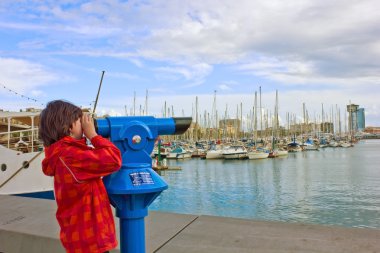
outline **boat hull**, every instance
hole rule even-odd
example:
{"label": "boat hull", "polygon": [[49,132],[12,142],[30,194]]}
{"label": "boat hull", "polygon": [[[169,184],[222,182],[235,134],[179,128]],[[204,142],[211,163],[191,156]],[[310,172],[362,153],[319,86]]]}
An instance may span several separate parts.
{"label": "boat hull", "polygon": [[248,154],[248,158],[251,160],[261,159],[265,159],[268,158],[269,154],[270,153],[258,152],[249,152]]}
{"label": "boat hull", "polygon": [[192,154],[191,152],[188,152],[184,153],[170,153],[165,157],[168,159],[180,159],[191,158]]}
{"label": "boat hull", "polygon": [[224,158],[222,153],[219,151],[208,151],[206,154],[206,159],[222,159]]}
{"label": "boat hull", "polygon": [[278,150],[277,153],[278,156],[287,156],[288,155],[288,151],[286,150]]}
{"label": "boat hull", "polygon": [[313,145],[305,145],[307,146],[303,146],[303,150],[308,151],[318,151],[319,150],[317,146]]}
{"label": "boat hull", "polygon": [[12,150],[0,145],[0,159],[1,163],[0,178],[0,195],[10,195],[34,193],[49,191],[53,191],[53,177],[49,177],[43,174],[41,167],[41,163],[44,158],[44,152],[37,152],[23,153],[18,151]]}
{"label": "boat hull", "polygon": [[227,160],[233,160],[242,159],[246,159],[248,158],[247,153],[235,153],[233,154],[223,154],[224,159]]}

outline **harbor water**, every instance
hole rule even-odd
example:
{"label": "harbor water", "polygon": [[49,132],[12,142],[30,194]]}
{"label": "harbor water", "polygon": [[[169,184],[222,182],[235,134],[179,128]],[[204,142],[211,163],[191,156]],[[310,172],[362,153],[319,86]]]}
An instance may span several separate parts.
{"label": "harbor water", "polygon": [[149,208],[153,210],[189,214],[222,216],[263,220],[335,225],[350,227],[357,227],[380,228],[380,140],[361,141],[351,148],[327,148],[316,151],[309,151],[294,153],[289,153],[287,157],[281,158],[258,160],[203,160],[196,158],[181,160],[168,160],[168,166],[180,166],[183,170],[173,171],[162,171],[161,175],[169,185],[169,189],[163,192]]}

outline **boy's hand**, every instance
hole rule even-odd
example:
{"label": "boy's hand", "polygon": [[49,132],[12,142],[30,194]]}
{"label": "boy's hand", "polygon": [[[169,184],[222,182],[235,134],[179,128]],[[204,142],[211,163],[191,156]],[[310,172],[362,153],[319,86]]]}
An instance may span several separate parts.
{"label": "boy's hand", "polygon": [[95,130],[94,121],[91,115],[87,113],[84,113],[82,116],[81,121],[83,132],[86,137],[91,140],[91,139],[97,135],[96,131]]}

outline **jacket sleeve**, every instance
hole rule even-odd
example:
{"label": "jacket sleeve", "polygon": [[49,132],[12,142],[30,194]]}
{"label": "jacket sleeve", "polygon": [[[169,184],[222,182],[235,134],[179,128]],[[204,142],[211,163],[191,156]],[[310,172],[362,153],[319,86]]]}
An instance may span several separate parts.
{"label": "jacket sleeve", "polygon": [[120,169],[121,165],[121,155],[120,151],[113,143],[99,135],[92,138],[91,141],[94,147],[94,148],[72,146],[68,147],[64,154],[61,158],[64,162],[69,168],[78,180],[89,180],[97,178],[111,174],[116,171]]}

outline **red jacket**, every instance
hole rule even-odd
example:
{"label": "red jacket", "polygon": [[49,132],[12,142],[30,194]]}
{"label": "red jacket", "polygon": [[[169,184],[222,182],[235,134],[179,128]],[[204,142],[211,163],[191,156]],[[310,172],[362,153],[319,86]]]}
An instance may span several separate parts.
{"label": "red jacket", "polygon": [[68,253],[98,253],[107,251],[117,246],[114,221],[108,197],[103,183],[101,177],[108,175],[118,170],[121,166],[121,158],[120,151],[108,140],[98,135],[90,140],[94,148],[88,147],[85,142],[85,139],[77,140],[69,136],[65,137],[48,147],[45,147],[45,158],[42,163],[43,171],[47,176],[54,176],[54,188],[55,196],[58,207],[56,214],[57,219],[61,229],[60,234],[61,241]]}

